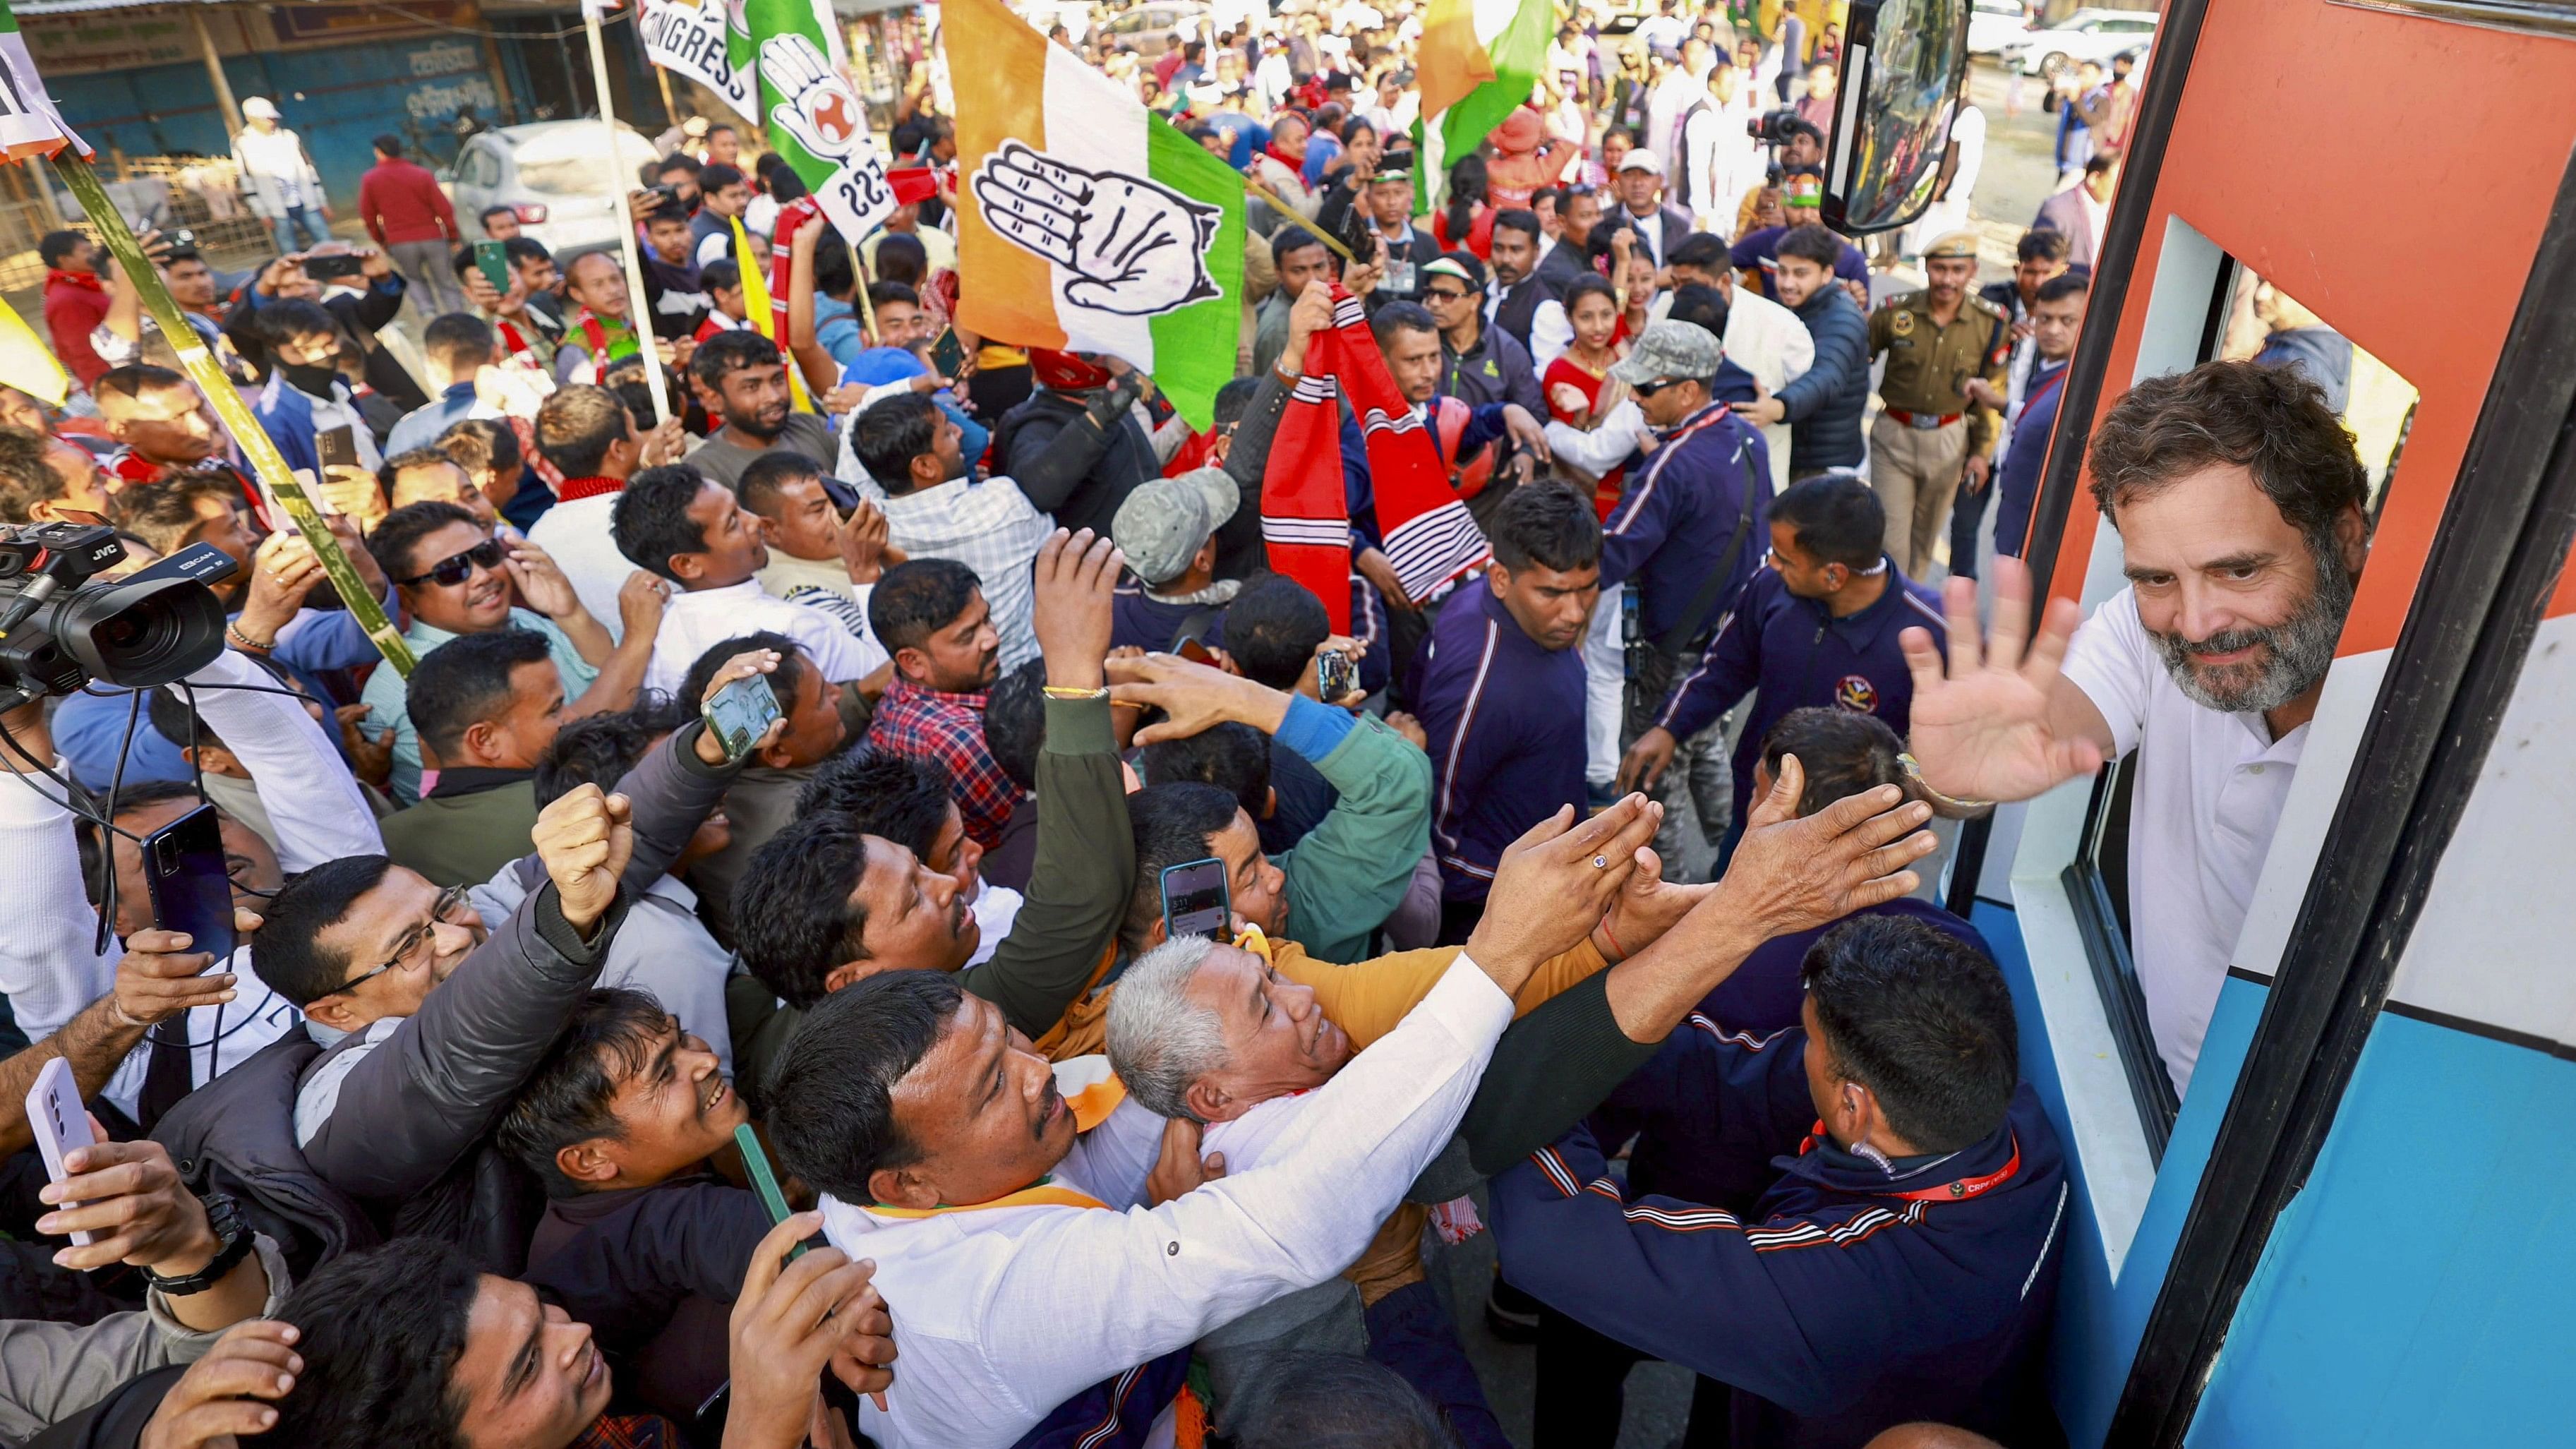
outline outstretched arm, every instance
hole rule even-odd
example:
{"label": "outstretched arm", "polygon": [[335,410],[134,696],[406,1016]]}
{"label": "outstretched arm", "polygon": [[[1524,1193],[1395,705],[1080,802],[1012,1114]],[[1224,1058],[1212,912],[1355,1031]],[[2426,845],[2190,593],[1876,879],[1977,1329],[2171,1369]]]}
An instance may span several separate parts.
{"label": "outstretched arm", "polygon": [[2029,632],[2032,584],[2026,565],[2004,556],[1996,561],[1992,624],[1981,640],[1976,625],[1974,580],[1952,579],[1944,587],[1948,648],[1946,664],[1926,629],[1908,628],[1899,636],[1913,681],[1909,740],[1928,784],[1948,796],[1983,800],[2020,800],[2037,795],[2067,779],[2097,770],[2116,750],[2113,726],[2088,694],[2060,671],[2081,614],[2072,599],[2050,599],[2035,637]]}
{"label": "outstretched arm", "polygon": [[335,859],[384,853],[381,832],[354,775],[300,698],[269,691],[283,688],[277,678],[241,653],[228,648],[187,679],[196,711],[251,773],[277,832],[279,865],[292,874]]}
{"label": "outstretched arm", "polygon": [[1496,1173],[1573,1125],[1644,1061],[1695,1005],[1734,972],[1759,944],[1909,893],[1920,881],[1908,866],[1937,847],[1933,837],[1918,828],[1931,814],[1892,785],[1853,796],[1802,819],[1789,818],[1804,787],[1803,769],[1789,755],[1772,793],[1757,806],[1725,877],[1675,924],[1602,975],[1583,982],[1534,1011],[1507,1033],[1462,1129],[1478,1171]]}
{"label": "outstretched arm", "polygon": [[1036,861],[1026,899],[1012,930],[987,962],[964,973],[965,988],[994,1002],[1015,1027],[1032,1038],[1044,1036],[1088,986],[1126,906],[1134,872],[1134,848],[1102,671],[1111,626],[1111,598],[1124,559],[1107,538],[1058,531],[1041,547],[1035,563],[1034,622],[1046,668],[1046,736],[1037,763],[1039,818]]}

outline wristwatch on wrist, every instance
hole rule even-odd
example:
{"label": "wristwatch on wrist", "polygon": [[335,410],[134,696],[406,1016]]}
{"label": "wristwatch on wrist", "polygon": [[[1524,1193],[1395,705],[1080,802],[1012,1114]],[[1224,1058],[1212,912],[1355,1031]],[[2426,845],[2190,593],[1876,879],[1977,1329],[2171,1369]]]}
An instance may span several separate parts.
{"label": "wristwatch on wrist", "polygon": [[248,1255],[253,1246],[252,1230],[232,1196],[213,1192],[202,1197],[210,1229],[220,1243],[214,1257],[198,1272],[174,1279],[146,1270],[151,1286],[167,1297],[187,1297],[211,1289]]}

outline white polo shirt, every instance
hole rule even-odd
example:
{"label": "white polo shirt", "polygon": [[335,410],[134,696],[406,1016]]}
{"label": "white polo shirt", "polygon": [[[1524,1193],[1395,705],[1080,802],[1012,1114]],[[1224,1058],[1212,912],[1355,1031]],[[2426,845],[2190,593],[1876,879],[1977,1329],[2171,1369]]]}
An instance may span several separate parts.
{"label": "white polo shirt", "polygon": [[[728,587],[674,594],[666,605],[643,685],[673,695],[700,655],[719,644],[757,632],[775,632],[794,640],[819,666],[826,681],[834,685],[862,678],[887,661],[888,655],[872,636],[857,637],[823,609],[769,596],[755,577]],[[873,586],[854,586],[853,591],[861,620]]]}
{"label": "white polo shirt", "polygon": [[2138,750],[2128,861],[2133,953],[2153,1035],[2179,1093],[2187,1087],[2310,729],[2305,723],[2274,741],[2260,713],[2226,713],[2195,704],[2175,684],[2139,616],[2133,590],[2127,588],[2103,603],[2075,634],[2063,669],[2110,723],[2118,754]]}

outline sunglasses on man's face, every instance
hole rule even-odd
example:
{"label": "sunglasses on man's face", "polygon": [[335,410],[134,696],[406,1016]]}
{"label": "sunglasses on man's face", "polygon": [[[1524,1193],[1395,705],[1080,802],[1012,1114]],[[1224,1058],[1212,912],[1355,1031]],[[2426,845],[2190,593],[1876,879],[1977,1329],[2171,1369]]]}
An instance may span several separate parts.
{"label": "sunglasses on man's face", "polygon": [[1435,288],[1426,289],[1426,297],[1447,302],[1459,302],[1471,295],[1466,291]]}
{"label": "sunglasses on man's face", "polygon": [[1631,395],[1640,399],[1650,398],[1663,390],[1681,383],[1684,379],[1665,378],[1635,383],[1630,386]]}
{"label": "sunglasses on man's face", "polygon": [[427,581],[451,587],[465,583],[477,567],[488,570],[500,568],[506,556],[506,550],[498,540],[488,540],[472,548],[441,560],[426,571],[411,577],[395,580],[399,584],[413,587]]}

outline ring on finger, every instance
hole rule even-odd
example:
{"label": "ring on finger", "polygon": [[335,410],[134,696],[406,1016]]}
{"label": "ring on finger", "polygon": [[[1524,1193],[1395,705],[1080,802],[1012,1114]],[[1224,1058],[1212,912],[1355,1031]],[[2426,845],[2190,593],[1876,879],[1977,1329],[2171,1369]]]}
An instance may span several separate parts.
{"label": "ring on finger", "polygon": [[1605,855],[1596,854],[1592,859],[1591,863],[1596,870],[1606,870],[1608,862]]}

